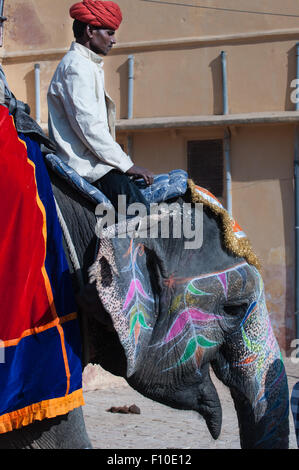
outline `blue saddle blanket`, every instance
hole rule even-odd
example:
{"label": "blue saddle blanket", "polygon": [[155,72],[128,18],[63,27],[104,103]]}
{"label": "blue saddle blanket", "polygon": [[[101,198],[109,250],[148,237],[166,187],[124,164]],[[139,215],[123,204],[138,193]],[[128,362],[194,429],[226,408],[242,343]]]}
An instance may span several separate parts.
{"label": "blue saddle blanket", "polygon": [[[137,179],[135,182],[146,199],[150,203],[159,203],[185,194],[187,187],[187,183],[188,175],[186,171],[180,169],[176,169],[167,173],[155,175],[153,184],[149,186],[146,186],[143,179]],[[81,194],[96,204],[107,204],[107,206],[111,206],[111,202],[109,200],[101,191],[79,175],[76,171],[63,162],[56,154],[49,154],[45,155],[46,162],[50,167],[56,173],[73,187]]]}

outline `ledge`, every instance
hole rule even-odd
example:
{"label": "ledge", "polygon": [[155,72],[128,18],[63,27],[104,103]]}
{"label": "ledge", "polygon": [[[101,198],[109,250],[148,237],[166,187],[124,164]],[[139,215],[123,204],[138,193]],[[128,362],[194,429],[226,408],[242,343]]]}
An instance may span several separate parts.
{"label": "ledge", "polygon": [[116,131],[129,131],[151,129],[183,128],[196,127],[205,127],[226,126],[241,125],[260,124],[295,123],[299,122],[299,111],[286,111],[284,112],[265,112],[240,114],[218,115],[183,116],[167,117],[140,118],[130,119],[122,119],[116,121]]}
{"label": "ledge", "polygon": [[[126,42],[116,44],[109,55],[147,51],[175,49],[182,49],[190,47],[221,46],[228,44],[246,44],[269,41],[295,40],[299,40],[299,28],[291,28],[287,29],[278,29],[273,30],[259,31],[231,34],[175,38]],[[69,50],[69,46],[62,48],[55,48],[30,50],[6,51],[5,48],[0,49],[0,60],[4,63],[40,60],[56,60],[62,57]]]}
{"label": "ledge", "polygon": [[[159,117],[127,119],[121,119],[116,121],[116,130],[125,132],[152,129],[165,129],[199,127],[223,127],[239,125],[270,124],[295,124],[299,122],[299,111],[288,111],[284,112],[267,112],[240,114],[193,116]],[[48,133],[48,127],[47,123],[41,123],[39,124],[45,133]]]}

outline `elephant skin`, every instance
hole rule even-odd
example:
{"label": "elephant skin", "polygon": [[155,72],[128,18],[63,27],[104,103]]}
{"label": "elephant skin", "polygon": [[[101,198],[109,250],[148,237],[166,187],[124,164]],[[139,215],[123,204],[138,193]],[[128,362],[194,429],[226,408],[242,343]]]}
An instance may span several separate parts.
{"label": "elephant skin", "polygon": [[[241,448],[288,448],[288,408],[289,400],[286,374],[278,344],[273,333],[265,301],[263,282],[259,271],[245,260],[230,253],[224,247],[220,222],[210,210],[205,207],[203,217],[203,244],[199,250],[186,249],[184,238],[149,238],[114,237],[101,240],[98,257],[90,271],[90,286],[95,287],[103,307],[110,315],[126,356],[127,366],[125,377],[131,386],[146,397],[178,409],[194,410],[202,415],[213,438],[217,439],[220,433],[222,417],[220,401],[209,374],[210,364],[219,379],[230,388],[238,416]],[[109,343],[106,350],[109,355]]]}
{"label": "elephant skin", "polygon": [[[111,373],[124,377],[132,387],[145,396],[174,408],[196,411],[202,415],[213,438],[217,439],[221,430],[222,415],[220,401],[210,377],[210,365],[218,378],[230,389],[238,417],[241,448],[287,448],[289,431],[288,412],[289,401],[287,379],[279,347],[273,333],[265,301],[263,282],[259,271],[242,257],[238,257],[225,247],[221,220],[206,206],[203,211],[203,244],[198,250],[185,249],[184,238],[117,237],[98,240],[95,234],[95,206],[78,195],[55,175],[50,173],[53,191],[69,233],[77,252],[77,264],[70,258],[70,266],[77,286],[79,310],[83,323],[83,337],[87,352],[83,366],[88,362],[98,363]],[[93,255],[98,243],[97,258]]]}

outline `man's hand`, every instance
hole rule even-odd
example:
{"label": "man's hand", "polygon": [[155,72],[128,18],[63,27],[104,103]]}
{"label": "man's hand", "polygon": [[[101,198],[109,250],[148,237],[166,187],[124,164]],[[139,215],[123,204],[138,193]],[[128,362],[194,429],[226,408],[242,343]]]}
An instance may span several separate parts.
{"label": "man's hand", "polygon": [[134,165],[128,170],[127,170],[126,174],[130,176],[138,177],[142,177],[147,185],[149,185],[153,183],[154,179],[154,174],[150,171],[142,167],[141,167]]}

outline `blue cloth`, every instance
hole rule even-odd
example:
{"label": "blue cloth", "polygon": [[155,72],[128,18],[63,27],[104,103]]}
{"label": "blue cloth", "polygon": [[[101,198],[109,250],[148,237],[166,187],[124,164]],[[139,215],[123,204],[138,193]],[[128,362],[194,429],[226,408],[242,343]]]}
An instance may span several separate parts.
{"label": "blue cloth", "polygon": [[[168,173],[156,175],[154,178],[154,183],[147,187],[142,179],[134,180],[146,199],[150,203],[159,203],[173,198],[179,196],[184,195],[187,189],[187,182],[188,176],[186,171],[178,169],[179,170],[173,170]],[[57,174],[79,192],[83,196],[89,199],[94,203],[98,204],[102,203],[111,206],[110,202],[104,194],[97,188],[91,184],[85,179],[81,177],[78,173],[66,164],[55,154],[47,154],[45,157],[47,165]]]}
{"label": "blue cloth", "polygon": [[[61,229],[58,220],[49,175],[38,144],[25,135],[17,134],[13,121],[4,107],[0,107],[2,112],[2,137],[0,151],[3,174],[10,176],[11,182],[10,206],[15,210],[8,210],[4,203],[1,208],[9,215],[9,224],[17,232],[16,243],[11,243],[16,259],[10,258],[10,270],[14,275],[14,282],[9,282],[3,277],[4,289],[2,289],[1,305],[4,307],[8,292],[10,301],[9,308],[2,308],[2,323],[0,357],[0,434],[4,433],[39,420],[67,413],[73,409],[84,404],[82,386],[81,338],[77,316],[77,308],[71,279],[63,247]],[[18,297],[16,287],[24,277],[28,286],[20,285],[22,297]],[[27,243],[29,231],[34,239]],[[28,262],[27,247],[32,249]],[[15,200],[11,195],[15,186]],[[7,259],[6,255],[2,260],[2,266]],[[2,193],[3,202],[7,195]],[[27,215],[32,208],[31,218]]]}

